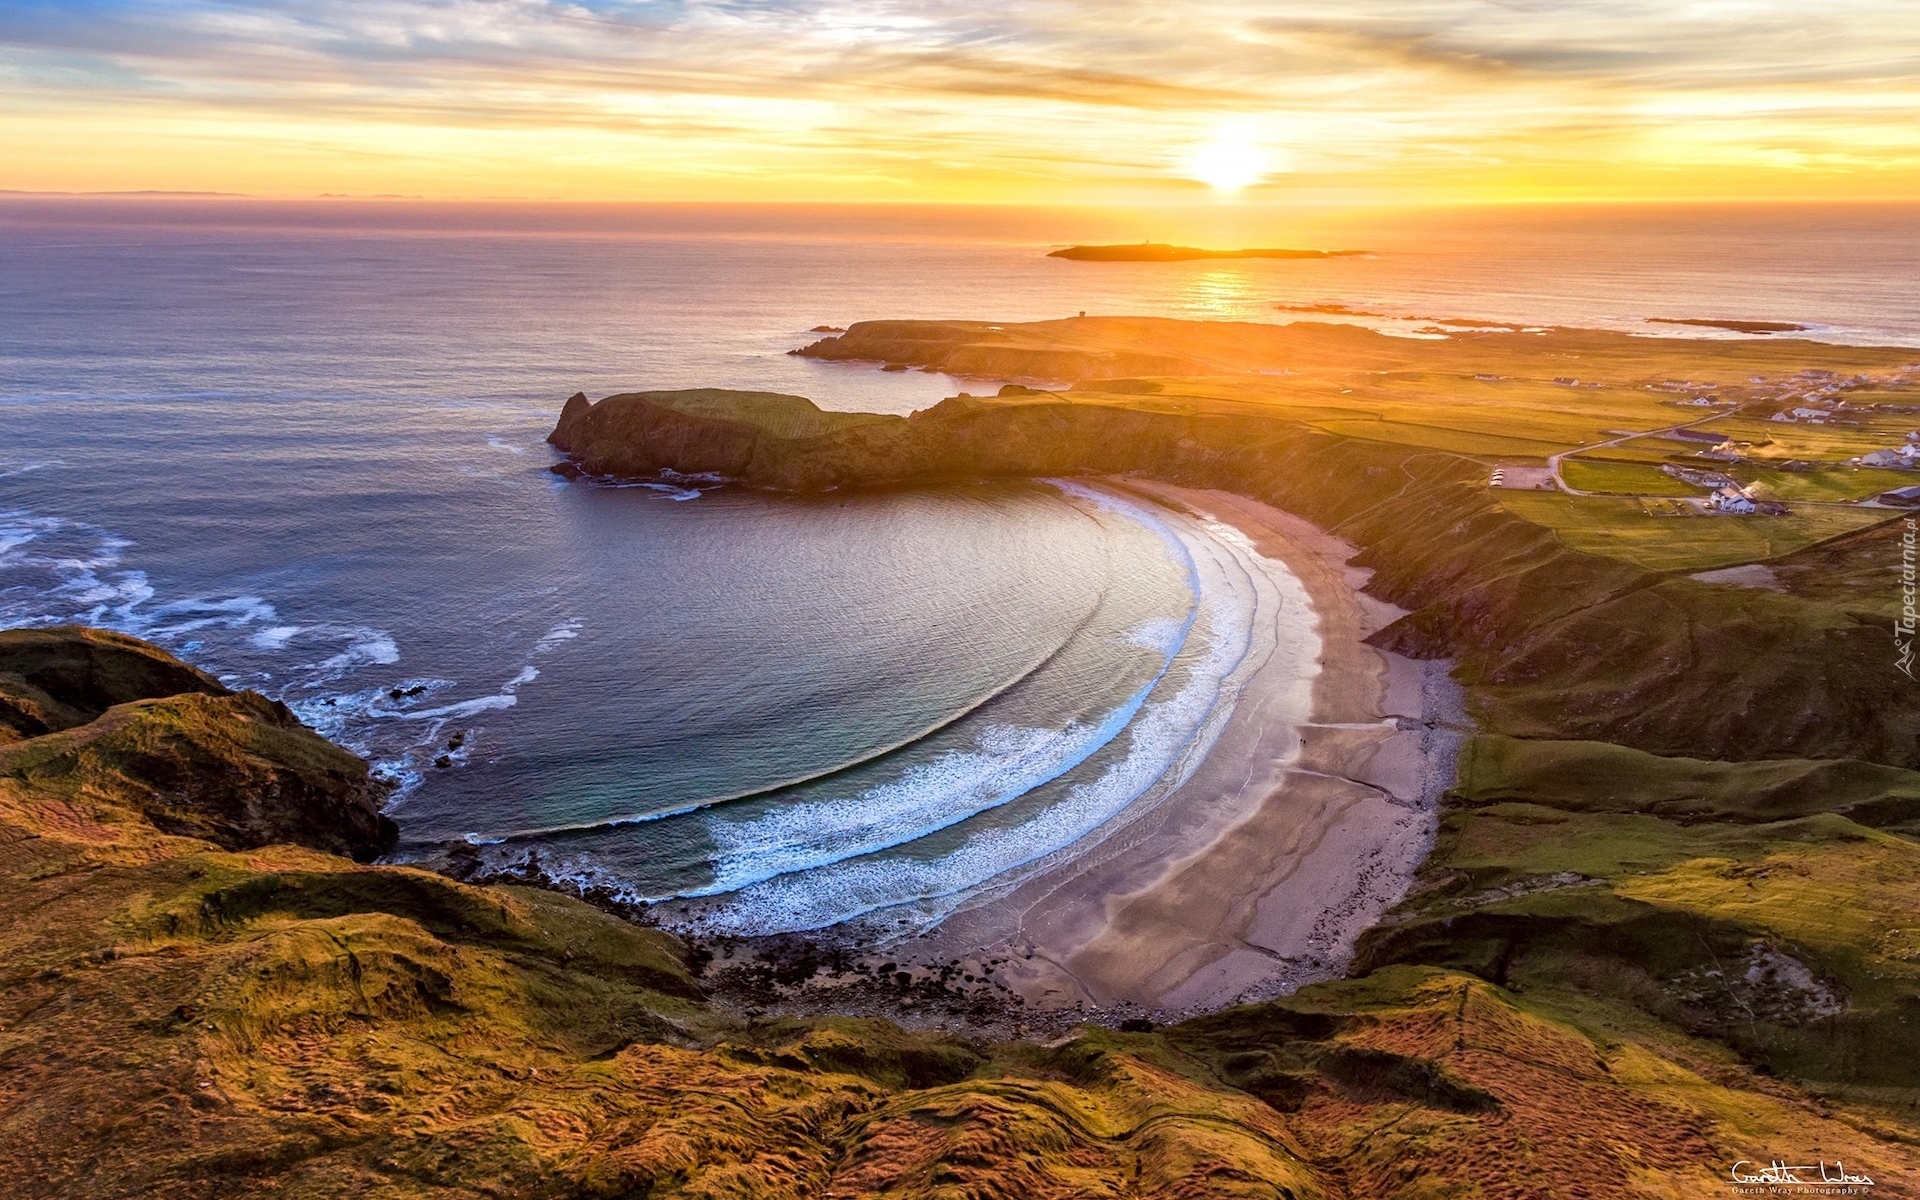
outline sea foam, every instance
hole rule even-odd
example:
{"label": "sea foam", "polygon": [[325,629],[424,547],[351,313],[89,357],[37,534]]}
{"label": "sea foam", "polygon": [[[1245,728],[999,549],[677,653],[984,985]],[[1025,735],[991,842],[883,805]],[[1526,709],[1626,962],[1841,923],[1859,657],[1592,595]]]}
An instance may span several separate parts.
{"label": "sea foam", "polygon": [[[1130,811],[1163,798],[1191,776],[1224,727],[1247,668],[1255,623],[1271,612],[1272,598],[1262,596],[1261,578],[1242,561],[1242,549],[1195,530],[1176,532],[1152,510],[1073,484],[1102,507],[1148,524],[1180,549],[1200,600],[1200,614],[1188,621],[1204,620],[1204,650],[1185,655],[1173,680],[1171,667],[1113,716],[1125,715],[1124,725],[1100,745],[1118,741],[1126,748],[1091,780],[1069,786],[1062,795],[1015,824],[972,823],[958,847],[930,858],[901,852],[842,857],[816,867],[771,874],[728,891],[725,872],[703,893],[726,892],[689,914],[690,923],[717,933],[762,934],[815,930],[864,918],[897,935],[935,923],[980,889],[1008,882],[1008,877],[1078,846]],[[1165,626],[1135,630],[1145,641],[1167,643]],[[1183,628],[1176,648],[1191,648],[1191,637]]]}

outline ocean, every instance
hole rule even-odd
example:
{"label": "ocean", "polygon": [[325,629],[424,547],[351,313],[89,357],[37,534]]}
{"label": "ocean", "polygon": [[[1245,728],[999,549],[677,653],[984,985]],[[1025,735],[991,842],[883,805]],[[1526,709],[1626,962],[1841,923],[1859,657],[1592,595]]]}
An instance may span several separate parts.
{"label": "ocean", "polygon": [[[969,209],[718,208],[15,198],[0,200],[0,625],[85,622],[134,632],[286,703],[391,779],[403,860],[461,844],[500,866],[524,863],[615,890],[683,924],[743,935],[854,925],[879,938],[911,933],[1155,804],[1204,757],[1248,669],[1291,646],[1272,627],[1311,619],[1267,592],[1245,549],[1218,530],[1098,486],[1051,480],[796,500],[689,478],[618,487],[560,481],[544,438],[568,393],[715,385],[792,392],[834,408],[907,412],[983,382],[792,357],[816,327],[884,316],[1024,320],[1086,312],[1285,322],[1313,305],[1401,334],[1444,316],[1674,333],[1648,317],[1798,321],[1824,340],[1920,346],[1920,211],[1912,207],[1573,209],[1297,216],[1220,207],[1171,213]],[[1065,242],[1140,239],[1372,249],[1362,259],[1092,265],[1044,257]]]}

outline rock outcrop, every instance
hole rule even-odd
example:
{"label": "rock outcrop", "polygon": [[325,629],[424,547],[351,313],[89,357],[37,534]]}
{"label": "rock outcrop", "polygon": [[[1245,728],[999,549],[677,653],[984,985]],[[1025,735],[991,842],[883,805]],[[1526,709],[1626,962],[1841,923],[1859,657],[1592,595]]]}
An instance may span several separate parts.
{"label": "rock outcrop", "polygon": [[397,829],[379,810],[386,789],[370,777],[366,762],[307,730],[284,705],[253,692],[237,692],[146,642],[101,630],[64,627],[0,632],[0,730],[13,735],[0,749],[0,778],[13,778],[40,791],[131,808],[164,832],[207,840],[232,850],[286,842],[367,861],[392,848]]}
{"label": "rock outcrop", "polygon": [[102,629],[65,628],[0,630],[0,744],[84,725],[117,704],[185,693],[224,697],[233,693],[212,677],[137,639]]}

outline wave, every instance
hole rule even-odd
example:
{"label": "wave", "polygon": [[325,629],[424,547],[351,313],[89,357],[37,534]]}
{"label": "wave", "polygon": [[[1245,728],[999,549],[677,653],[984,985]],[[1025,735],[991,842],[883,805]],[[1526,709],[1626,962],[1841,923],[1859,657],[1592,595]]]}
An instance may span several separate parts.
{"label": "wave", "polygon": [[1016,824],[972,829],[958,848],[933,858],[871,853],[757,881],[688,912],[689,923],[712,932],[751,935],[809,931],[848,923],[890,910],[896,921],[918,929],[937,922],[978,890],[1082,842],[1131,809],[1165,796],[1186,780],[1209,751],[1231,713],[1261,607],[1253,577],[1230,546],[1196,537],[1189,556],[1207,611],[1206,649],[1185,668],[1183,680],[1170,697],[1144,704],[1126,727],[1127,751],[1091,781],[1069,787],[1062,796]]}
{"label": "wave", "polygon": [[609,490],[638,489],[650,491],[676,502],[685,502],[699,499],[705,492],[726,486],[729,481],[723,476],[716,473],[685,473],[662,468],[652,479],[631,479],[614,476],[592,476],[585,480],[593,486]]}
{"label": "wave", "polygon": [[[718,847],[713,864],[714,880],[704,887],[679,893],[682,898],[731,893],[778,876],[816,869],[914,842],[1008,803],[1076,769],[1128,729],[1185,646],[1201,610],[1199,574],[1188,547],[1149,512],[1078,485],[1062,485],[1060,490],[1154,529],[1186,576],[1189,601],[1183,614],[1152,619],[1128,630],[1119,641],[1155,653],[1159,660],[1149,681],[1093,723],[1075,722],[1057,730],[993,725],[981,731],[972,750],[952,752],[910,769],[903,777],[856,796],[785,805],[747,822],[714,820],[708,830]],[[1073,636],[1083,634],[1088,621],[1082,621]]]}
{"label": "wave", "polygon": [[[803,789],[814,789],[854,773],[879,767],[903,753],[950,729],[1035,678],[1060,659],[1096,618],[1102,605],[1095,603],[1064,633],[1018,673],[989,692],[931,724],[853,758],[807,774],[744,790],[690,801],[669,808],[622,814],[590,820],[485,832],[469,830],[461,836],[472,845],[498,845],[564,838],[576,838],[782,796]],[[1145,640],[1165,634],[1145,625],[1134,635]],[[1180,626],[1179,637],[1191,623],[1191,610],[1185,624]],[[1169,660],[1178,648],[1174,645],[1164,652]]]}
{"label": "wave", "polygon": [[1126,730],[1159,680],[1160,675],[1095,724],[1074,723],[1059,731],[994,725],[982,731],[972,751],[953,752],[910,769],[903,777],[850,798],[789,804],[745,823],[716,821],[708,828],[719,847],[713,863],[714,879],[708,886],[676,893],[681,897],[699,897],[738,891],[766,880],[909,844],[1013,801],[1081,765]]}
{"label": "wave", "polygon": [[[812,930],[851,923],[888,937],[936,923],[968,898],[1112,828],[1123,814],[1145,812],[1192,774],[1224,727],[1249,664],[1253,625],[1266,605],[1239,548],[1187,524],[1177,533],[1157,510],[1073,482],[1055,486],[1087,507],[1120,516],[1155,533],[1186,578],[1189,605],[1179,616],[1150,619],[1109,635],[1113,642],[1154,652],[1153,678],[1098,718],[1051,730],[996,723],[978,731],[973,745],[908,768],[892,781],[841,797],[797,800],[739,820],[714,812],[701,827],[700,838],[712,847],[708,874],[698,884],[640,884],[600,857],[601,846],[539,845],[542,871],[553,877],[610,888],[630,901],[662,904],[662,917],[716,933],[755,935]],[[931,855],[915,846],[948,829],[960,833],[958,848]],[[1117,746],[1124,748],[1084,783],[1067,782],[1069,774]],[[987,819],[985,814],[1011,806],[1013,818]],[[474,844],[499,845],[499,839],[470,836]]]}
{"label": "wave", "polygon": [[[396,687],[374,686],[342,691],[339,687],[370,669],[395,666],[403,655],[391,630],[342,621],[288,622],[274,602],[253,593],[161,600],[147,574],[125,563],[133,542],[89,523],[17,509],[0,511],[0,626],[35,627],[76,624],[106,628],[147,639],[209,666],[228,686],[255,689],[286,703],[310,727],[372,761],[374,772],[396,785],[396,802],[421,782],[421,760],[434,756],[445,723],[513,706],[519,689],[539,674],[530,663],[494,693],[426,709],[416,707],[422,699],[454,689],[449,680],[410,680]],[[555,625],[531,648],[530,660],[579,635],[579,621]],[[406,727],[413,731],[397,740],[382,731]]]}

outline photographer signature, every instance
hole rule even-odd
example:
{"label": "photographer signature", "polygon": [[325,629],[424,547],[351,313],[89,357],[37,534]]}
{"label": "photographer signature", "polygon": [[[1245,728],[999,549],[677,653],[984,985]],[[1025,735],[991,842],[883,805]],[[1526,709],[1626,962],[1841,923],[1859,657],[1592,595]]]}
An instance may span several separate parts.
{"label": "photographer signature", "polygon": [[1749,1184],[1839,1184],[1861,1186],[1873,1186],[1874,1182],[1869,1176],[1846,1173],[1843,1162],[1837,1161],[1830,1167],[1823,1159],[1812,1165],[1789,1165],[1778,1159],[1762,1167],[1749,1160],[1739,1160],[1730,1169],[1731,1180],[1736,1183]]}

